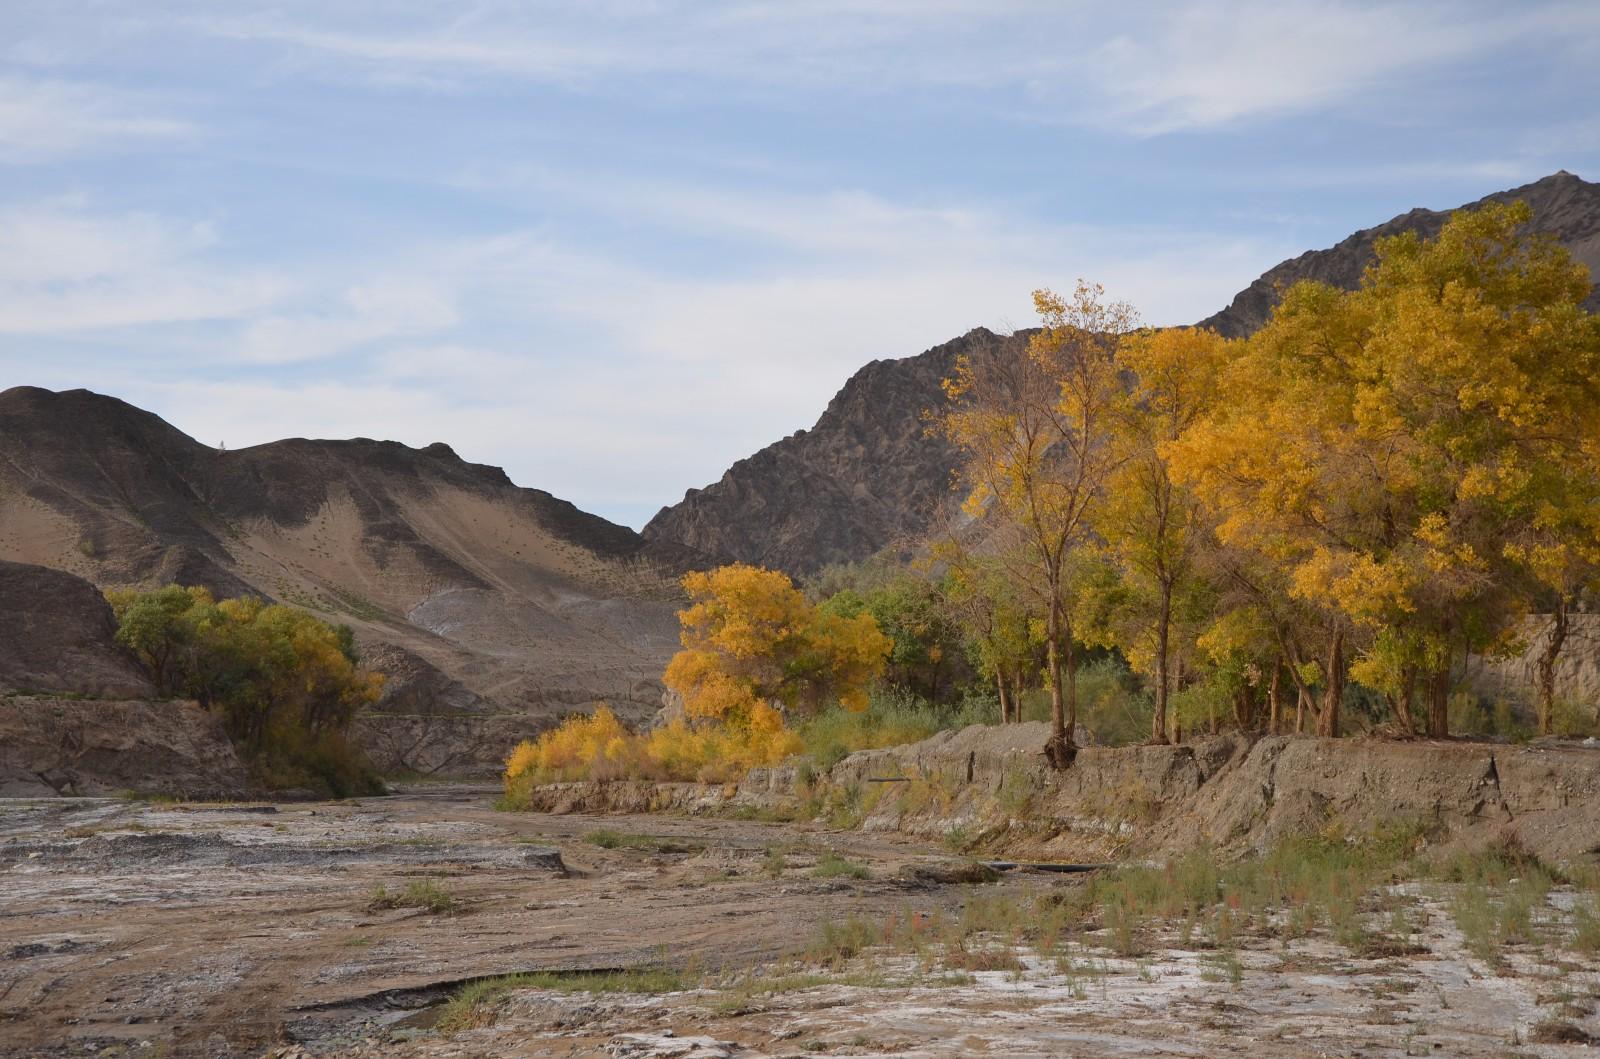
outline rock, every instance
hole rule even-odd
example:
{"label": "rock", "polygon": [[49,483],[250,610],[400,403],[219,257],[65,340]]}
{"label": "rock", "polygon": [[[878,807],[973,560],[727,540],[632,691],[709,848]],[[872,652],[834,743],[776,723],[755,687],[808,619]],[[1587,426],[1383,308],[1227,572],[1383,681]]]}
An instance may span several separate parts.
{"label": "rock", "polygon": [[17,697],[0,699],[0,793],[12,796],[113,794],[125,790],[163,793],[182,798],[241,798],[253,793],[248,771],[238,758],[219,720],[191,702],[93,701]]}
{"label": "rock", "polygon": [[900,874],[909,881],[941,885],[990,883],[999,879],[1000,873],[993,868],[979,862],[948,862],[944,863],[916,864],[907,865]]}
{"label": "rock", "polygon": [[[1356,232],[1331,248],[1308,252],[1271,268],[1235,297],[1228,307],[1199,323],[1229,337],[1244,337],[1264,325],[1283,288],[1303,280],[1314,280],[1345,289],[1354,289],[1372,258],[1376,239],[1413,231],[1425,237],[1435,237],[1452,213],[1416,208],[1381,225]],[[1475,208],[1491,203],[1525,201],[1534,210],[1534,230],[1551,233],[1595,274],[1600,274],[1600,186],[1562,171],[1530,184],[1490,195],[1462,208]],[[1600,310],[1600,292],[1592,292],[1587,304],[1591,311]]]}
{"label": "rock", "polygon": [[522,856],[523,862],[528,866],[566,877],[569,873],[558,848],[546,846],[529,846],[524,848]]}
{"label": "rock", "polygon": [[669,1030],[655,1034],[643,1033],[618,1035],[605,1044],[606,1053],[616,1059],[678,1059],[683,1056],[698,1059],[732,1059],[738,1046],[731,1042],[723,1042],[707,1036],[678,1037]]}
{"label": "rock", "polygon": [[900,540],[922,536],[939,506],[951,502],[950,473],[956,454],[947,441],[927,434],[922,412],[944,403],[941,381],[953,372],[957,358],[991,342],[1021,345],[1026,337],[1002,337],[980,327],[955,340],[906,359],[873,361],[850,378],[810,430],[800,431],[733,465],[717,483],[689,492],[680,503],[662,509],[642,530],[647,539],[678,542],[704,552],[799,574],[814,572],[827,564],[860,560]]}

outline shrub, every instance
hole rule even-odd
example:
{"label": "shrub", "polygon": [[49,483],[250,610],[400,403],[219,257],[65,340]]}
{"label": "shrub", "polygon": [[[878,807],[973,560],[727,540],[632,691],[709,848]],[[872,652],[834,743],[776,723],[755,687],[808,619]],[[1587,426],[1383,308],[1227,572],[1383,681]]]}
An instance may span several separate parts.
{"label": "shrub", "polygon": [[400,892],[391,892],[381,886],[375,891],[368,907],[373,910],[385,910],[401,908],[416,908],[431,914],[443,914],[457,910],[457,903],[453,895],[432,880],[413,880]]}
{"label": "shrub", "polygon": [[752,710],[745,728],[707,721],[692,725],[682,720],[640,735],[627,729],[608,707],[600,706],[593,715],[572,717],[533,741],[520,742],[509,757],[504,775],[508,801],[516,805],[529,785],[550,782],[631,778],[670,781],[730,782],[739,779],[752,767],[773,764],[800,751],[800,738],[784,726],[781,714],[762,703]]}
{"label": "shrub", "polygon": [[902,689],[879,687],[870,693],[866,710],[856,711],[836,706],[823,711],[802,724],[798,733],[804,750],[822,771],[828,769],[851,752],[916,742],[944,729],[970,722],[964,709],[935,706]]}

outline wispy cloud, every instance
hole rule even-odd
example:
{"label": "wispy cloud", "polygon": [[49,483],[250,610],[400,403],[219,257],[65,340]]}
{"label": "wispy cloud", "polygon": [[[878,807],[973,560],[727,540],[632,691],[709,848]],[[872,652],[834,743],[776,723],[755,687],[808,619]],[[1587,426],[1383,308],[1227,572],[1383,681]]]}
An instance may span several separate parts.
{"label": "wispy cloud", "polygon": [[1081,4],[848,2],[804,4],[739,1],[718,3],[626,3],[493,7],[435,17],[413,8],[380,21],[352,17],[339,5],[229,13],[190,22],[200,33],[276,46],[412,84],[431,77],[532,79],[579,89],[632,84],[649,77],[673,77],[675,92],[783,87],[838,93],[879,92],[921,87],[973,89],[999,94],[1012,114],[1149,135],[1221,126],[1259,117],[1312,112],[1401,90],[1407,79],[1522,42],[1568,47],[1596,30],[1593,12],[1567,3],[1536,11],[1421,0],[1376,4],[1347,0],[1231,0],[1123,8]]}
{"label": "wispy cloud", "polygon": [[173,139],[194,134],[190,123],[158,112],[137,96],[95,85],[62,80],[0,75],[0,163],[39,163],[121,147],[140,141]]}
{"label": "wispy cloud", "polygon": [[211,225],[141,213],[97,212],[78,200],[57,200],[0,210],[0,334],[61,334],[174,322],[238,318],[268,307],[281,297],[286,286],[280,278],[251,268],[216,269],[205,259],[216,238]]}

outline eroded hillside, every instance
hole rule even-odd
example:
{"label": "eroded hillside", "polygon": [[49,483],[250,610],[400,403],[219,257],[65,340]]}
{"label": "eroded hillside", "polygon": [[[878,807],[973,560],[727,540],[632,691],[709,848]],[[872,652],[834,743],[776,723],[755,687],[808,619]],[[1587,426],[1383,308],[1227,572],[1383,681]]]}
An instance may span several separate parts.
{"label": "eroded hillside", "polygon": [[541,491],[516,487],[498,468],[467,463],[443,443],[416,450],[393,442],[288,440],[236,451],[213,451],[151,414],[112,398],[81,390],[60,393],[22,386],[0,393],[0,558],[76,573],[99,586],[198,583],[222,595],[249,593],[303,606],[354,628],[374,663],[392,675],[384,704],[413,713],[443,708],[547,717],[600,699],[612,702],[624,715],[642,716],[659,704],[658,676],[675,643],[673,575],[695,560],[681,545],[653,543]]}

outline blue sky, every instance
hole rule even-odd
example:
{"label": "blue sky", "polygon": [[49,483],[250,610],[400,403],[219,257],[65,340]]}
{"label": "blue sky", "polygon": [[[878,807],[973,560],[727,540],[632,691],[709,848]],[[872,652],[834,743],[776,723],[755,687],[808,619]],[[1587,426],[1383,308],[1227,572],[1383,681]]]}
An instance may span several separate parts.
{"label": "blue sky", "polygon": [[1096,278],[1158,325],[1205,317],[1271,264],[1417,205],[1444,208],[1563,169],[1600,179],[1600,3],[1342,3],[1314,0],[1147,4],[941,0],[467,2],[6,0],[0,4],[0,386],[91,387],[149,408],[204,442],[238,447],[292,435],[449,442],[464,456],[633,526],[762,445],[811,423],[849,374],[871,358],[908,356],[974,327],[1027,326],[1030,290]]}

